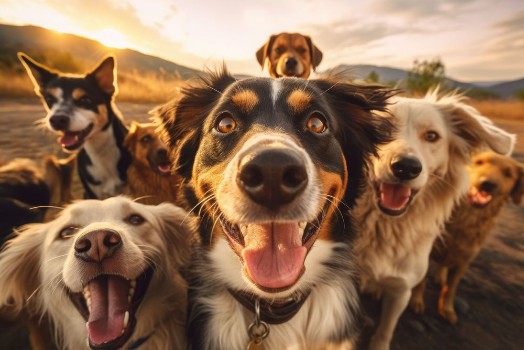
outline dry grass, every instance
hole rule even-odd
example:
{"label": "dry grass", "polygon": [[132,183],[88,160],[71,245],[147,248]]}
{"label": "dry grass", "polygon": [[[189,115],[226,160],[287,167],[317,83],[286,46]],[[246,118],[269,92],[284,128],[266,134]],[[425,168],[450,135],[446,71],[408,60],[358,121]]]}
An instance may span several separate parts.
{"label": "dry grass", "polygon": [[[162,103],[167,101],[175,96],[180,86],[184,85],[184,81],[172,74],[165,74],[161,75],[151,74],[143,74],[136,72],[124,72],[119,74],[118,79],[118,101],[124,101],[144,103]],[[0,72],[1,77],[0,82],[0,97],[29,97],[34,96],[34,88],[28,76],[24,74],[23,75],[12,73]]]}
{"label": "dry grass", "polygon": [[510,100],[482,100],[480,101],[472,100],[468,102],[477,109],[484,115],[490,117],[500,119],[505,119],[520,120],[524,121],[524,101]]}

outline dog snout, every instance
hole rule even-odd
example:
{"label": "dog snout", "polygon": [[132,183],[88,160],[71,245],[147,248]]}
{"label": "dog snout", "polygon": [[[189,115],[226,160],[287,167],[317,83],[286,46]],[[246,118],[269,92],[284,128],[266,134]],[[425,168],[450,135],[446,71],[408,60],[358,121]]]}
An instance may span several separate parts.
{"label": "dog snout", "polygon": [[300,194],[304,191],[308,182],[308,176],[305,163],[301,158],[292,151],[279,149],[281,150],[269,150],[258,153],[255,156],[247,155],[241,160],[237,177],[237,184],[253,201],[267,208],[274,209],[280,206],[291,202]]}
{"label": "dog snout", "polygon": [[157,148],[156,155],[157,159],[164,160],[166,160],[168,157],[168,153],[166,148],[159,148],[158,150]]}
{"label": "dog snout", "polygon": [[87,262],[100,262],[112,256],[122,245],[122,239],[119,233],[113,230],[96,230],[87,233],[77,239],[74,245],[75,252],[75,256]]}
{"label": "dog snout", "polygon": [[70,120],[68,116],[64,115],[53,115],[49,120],[51,126],[54,130],[61,131],[65,131],[69,128],[69,124]]}
{"label": "dog snout", "polygon": [[485,179],[480,183],[479,188],[482,191],[490,194],[494,192],[497,186],[497,184],[492,181]]}
{"label": "dog snout", "polygon": [[296,67],[298,63],[298,61],[293,57],[288,57],[285,61],[285,66],[286,70],[294,70]]}
{"label": "dog snout", "polygon": [[420,161],[416,157],[410,156],[401,156],[393,158],[390,164],[391,169],[395,177],[402,180],[410,180],[414,179],[419,176],[422,170],[422,165]]}

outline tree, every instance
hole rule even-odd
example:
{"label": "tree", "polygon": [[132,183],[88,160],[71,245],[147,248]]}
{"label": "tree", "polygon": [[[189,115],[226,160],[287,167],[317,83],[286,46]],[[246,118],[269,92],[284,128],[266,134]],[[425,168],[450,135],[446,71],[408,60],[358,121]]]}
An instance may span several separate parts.
{"label": "tree", "polygon": [[374,70],[372,70],[367,76],[365,79],[366,82],[373,83],[378,83],[380,81],[378,73]]}
{"label": "tree", "polygon": [[414,94],[424,94],[429,90],[439,85],[441,88],[445,88],[444,84],[445,82],[445,67],[441,60],[439,58],[429,61],[420,61],[416,60],[414,61],[412,70],[408,73],[407,86],[408,91]]}

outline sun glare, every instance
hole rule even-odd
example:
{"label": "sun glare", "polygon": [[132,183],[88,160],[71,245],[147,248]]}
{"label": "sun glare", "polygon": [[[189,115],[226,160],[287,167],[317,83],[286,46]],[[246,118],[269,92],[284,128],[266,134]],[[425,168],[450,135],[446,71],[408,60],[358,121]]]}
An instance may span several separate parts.
{"label": "sun glare", "polygon": [[126,48],[130,47],[129,42],[124,34],[113,29],[108,29],[110,28],[99,31],[92,35],[93,38],[97,40],[104,45],[108,47],[120,49]]}

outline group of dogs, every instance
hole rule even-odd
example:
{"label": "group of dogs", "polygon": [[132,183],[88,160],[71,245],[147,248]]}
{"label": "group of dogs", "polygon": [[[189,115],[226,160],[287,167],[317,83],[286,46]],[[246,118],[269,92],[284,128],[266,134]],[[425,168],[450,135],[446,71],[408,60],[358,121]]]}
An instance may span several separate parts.
{"label": "group of dogs", "polygon": [[[57,346],[68,349],[184,349],[350,349],[362,347],[358,335],[364,324],[358,292],[368,292],[382,299],[382,314],[368,346],[373,350],[389,348],[397,321],[410,302],[416,312],[424,312],[424,285],[430,257],[439,263],[438,278],[443,287],[438,312],[452,324],[458,320],[452,304],[459,280],[478,253],[502,206],[510,200],[519,204],[524,190],[524,166],[510,158],[516,137],[499,128],[456,94],[440,95],[435,90],[422,98],[400,97],[398,91],[382,86],[357,83],[340,74],[307,79],[322,59],[322,52],[305,35],[283,33],[271,36],[256,54],[259,63],[270,71],[271,78],[256,77],[236,80],[225,68],[181,89],[179,96],[152,111],[153,124],[132,123],[128,129],[114,106],[116,70],[114,57],[105,58],[91,73],[80,76],[57,72],[22,54],[18,54],[47,110],[46,124],[66,151],[74,152],[86,199],[74,201],[45,222],[18,227],[0,254],[0,305],[11,312],[37,315],[38,320],[49,318]],[[70,201],[71,168],[55,160],[54,187],[61,188],[53,203],[62,206]],[[18,198],[16,193],[6,192],[17,180],[11,171],[11,180],[2,184],[2,197]]]}

